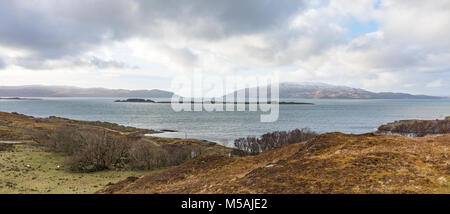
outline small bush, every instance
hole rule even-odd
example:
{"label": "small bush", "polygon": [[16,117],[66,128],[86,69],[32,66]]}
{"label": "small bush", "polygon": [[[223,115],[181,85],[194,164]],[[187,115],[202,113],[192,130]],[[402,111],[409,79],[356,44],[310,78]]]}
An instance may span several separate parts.
{"label": "small bush", "polygon": [[318,134],[314,132],[309,129],[303,128],[305,129],[297,129],[290,131],[278,131],[264,134],[259,138],[254,137],[240,138],[235,140],[234,145],[241,152],[235,152],[235,154],[244,155],[255,155],[273,148],[275,148],[290,144],[306,141],[311,139],[317,136]]}
{"label": "small bush", "polygon": [[47,149],[53,152],[58,152],[63,153],[68,155],[72,155],[79,151],[83,147],[83,143],[85,136],[83,138],[84,132],[71,128],[65,127],[67,128],[59,128],[52,132],[46,135],[44,134],[41,138],[47,147]]}
{"label": "small bush", "polygon": [[80,134],[81,143],[79,142],[77,150],[73,152],[66,162],[72,171],[80,171],[87,172],[98,171],[108,169],[121,169],[126,168],[129,158],[130,143],[123,138],[113,136],[106,134],[106,132],[87,131]]}
{"label": "small bush", "polygon": [[150,170],[152,169],[164,167],[169,165],[169,157],[168,152],[161,148],[147,143],[136,143],[131,146],[129,153],[130,162],[129,160],[129,165],[131,169],[146,170]]}

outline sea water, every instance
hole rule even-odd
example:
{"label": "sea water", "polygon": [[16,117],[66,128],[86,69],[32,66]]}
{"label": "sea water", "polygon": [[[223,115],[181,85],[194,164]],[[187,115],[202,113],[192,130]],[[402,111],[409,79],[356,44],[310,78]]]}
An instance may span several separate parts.
{"label": "sea water", "polygon": [[106,121],[128,126],[158,130],[174,130],[178,132],[168,132],[157,135],[163,137],[169,137],[203,139],[229,145],[235,138],[250,136],[258,136],[268,132],[284,130],[291,130],[297,128],[308,128],[319,133],[332,132],[355,133],[364,133],[376,131],[377,127],[388,122],[407,119],[442,119],[446,116],[450,116],[450,99],[355,99],[351,100],[333,99],[286,99],[280,101],[301,102],[307,102],[314,103],[314,105],[280,105],[279,118],[276,122],[268,123],[260,123],[261,112],[230,112],[226,111],[220,112],[176,112],[172,109],[170,104],[144,103],[123,103],[114,102],[115,98],[41,98],[41,100],[0,100],[0,111],[15,112],[38,117],[56,116],[79,120],[100,121]]}

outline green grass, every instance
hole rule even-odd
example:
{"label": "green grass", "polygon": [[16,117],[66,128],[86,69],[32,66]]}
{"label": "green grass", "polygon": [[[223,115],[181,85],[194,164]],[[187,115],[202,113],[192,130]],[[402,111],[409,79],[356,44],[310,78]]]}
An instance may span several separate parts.
{"label": "green grass", "polygon": [[42,147],[30,145],[15,145],[14,151],[0,151],[0,193],[12,194],[15,193],[33,193],[37,194],[42,193],[68,193],[73,194],[88,193],[92,193],[100,189],[109,183],[114,183],[131,176],[140,176],[149,174],[152,171],[104,171],[92,173],[73,173],[66,170],[63,165],[65,158],[63,155],[44,151]]}

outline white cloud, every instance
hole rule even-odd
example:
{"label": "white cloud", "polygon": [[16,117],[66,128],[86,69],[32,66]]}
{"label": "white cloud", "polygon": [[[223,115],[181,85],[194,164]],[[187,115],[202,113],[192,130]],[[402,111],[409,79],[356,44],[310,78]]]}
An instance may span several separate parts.
{"label": "white cloud", "polygon": [[443,80],[438,79],[440,80],[437,80],[430,82],[426,85],[426,87],[431,88],[436,88],[441,87],[443,86],[442,81]]}

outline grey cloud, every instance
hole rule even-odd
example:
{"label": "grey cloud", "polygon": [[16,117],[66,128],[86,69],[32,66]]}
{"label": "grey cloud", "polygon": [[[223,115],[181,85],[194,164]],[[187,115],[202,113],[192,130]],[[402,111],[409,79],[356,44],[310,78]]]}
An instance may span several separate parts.
{"label": "grey cloud", "polygon": [[152,37],[156,38],[160,36],[165,23],[174,23],[178,32],[184,36],[199,39],[219,39],[228,36],[253,33],[270,30],[277,27],[290,16],[302,8],[302,1],[278,0],[249,0],[245,1],[235,0],[220,1],[204,0],[181,1],[171,0],[164,1],[154,0],[135,0],[131,1],[121,0],[99,0],[95,1],[81,0],[70,0],[64,1],[48,0],[34,1],[18,0],[16,1],[0,1],[0,45],[26,49],[33,53],[33,58],[56,59],[66,56],[76,56],[98,45],[113,41],[119,41],[136,36]]}
{"label": "grey cloud", "polygon": [[[127,28],[125,24],[120,25],[114,21],[120,17],[125,18],[124,12],[119,9],[127,10],[118,3],[124,1],[96,1],[100,4],[77,4],[67,1],[22,1],[0,1],[0,44],[13,47],[26,49],[32,51],[35,56],[54,59],[69,55],[75,55],[96,45],[100,44],[110,37],[124,38],[125,36],[115,32],[117,28]],[[116,14],[112,14],[115,9]],[[124,30],[122,32],[128,32]]]}
{"label": "grey cloud", "polygon": [[131,69],[138,69],[138,67],[129,65],[127,63],[118,61],[110,60],[103,60],[96,57],[92,57],[87,64],[101,69],[112,68]]}
{"label": "grey cloud", "polygon": [[[155,0],[141,2],[141,12],[148,15],[144,18],[155,20],[167,20],[176,22],[189,33],[197,37],[201,37],[205,39],[216,39],[231,35],[252,33],[270,30],[277,28],[287,19],[304,7],[303,1],[279,0],[248,0],[244,1],[240,0],[215,1],[209,0],[194,0],[190,1],[186,4],[180,4],[180,1],[174,0],[161,1]],[[199,28],[198,23],[203,23]],[[195,31],[189,31],[189,29],[195,29]]]}
{"label": "grey cloud", "polygon": [[44,58],[37,57],[17,58],[15,60],[15,64],[22,67],[27,69],[38,70],[43,70],[45,69],[50,70],[54,69],[59,68],[58,66],[70,65],[71,66],[90,66],[95,67],[101,69],[115,68],[122,69],[139,69],[138,65],[137,67],[124,62],[113,60],[104,60],[94,56],[86,60],[82,60],[77,58],[71,57],[66,57],[61,61],[62,65],[57,65],[50,63]]}
{"label": "grey cloud", "polygon": [[44,58],[36,57],[29,57],[25,58],[21,57],[22,58],[17,58],[14,60],[14,64],[24,68],[35,70],[48,69],[55,69],[52,67],[47,65]]}
{"label": "grey cloud", "polygon": [[319,55],[330,48],[346,43],[345,32],[339,30],[333,27],[328,23],[324,22],[320,22],[313,25],[300,28],[287,30],[284,28],[271,32],[267,34],[271,44],[268,46],[263,48],[248,46],[246,50],[252,57],[268,64],[277,66],[290,64],[296,61],[302,60],[306,60],[310,57]]}

